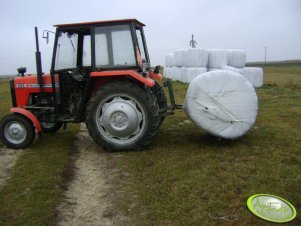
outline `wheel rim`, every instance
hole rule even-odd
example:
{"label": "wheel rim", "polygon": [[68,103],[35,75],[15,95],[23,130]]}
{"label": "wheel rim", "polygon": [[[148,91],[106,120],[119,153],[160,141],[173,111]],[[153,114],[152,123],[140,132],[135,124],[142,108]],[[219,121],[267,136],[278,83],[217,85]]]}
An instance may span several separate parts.
{"label": "wheel rim", "polygon": [[141,105],[134,99],[128,96],[124,95],[117,95],[109,97],[101,103],[99,105],[96,112],[96,119],[97,127],[100,133],[108,140],[115,143],[126,144],[134,141],[139,138],[145,127],[145,113]]}
{"label": "wheel rim", "polygon": [[15,144],[20,144],[25,141],[27,136],[27,132],[25,126],[21,123],[17,121],[14,121],[7,123],[4,128],[4,133],[5,137],[10,143]]}

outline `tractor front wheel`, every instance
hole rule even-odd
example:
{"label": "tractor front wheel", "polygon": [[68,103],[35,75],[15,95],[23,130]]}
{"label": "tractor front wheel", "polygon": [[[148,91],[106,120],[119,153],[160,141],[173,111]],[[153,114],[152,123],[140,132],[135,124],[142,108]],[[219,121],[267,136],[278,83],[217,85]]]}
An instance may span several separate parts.
{"label": "tractor front wheel", "polygon": [[90,134],[98,145],[102,145],[105,149],[118,151],[123,150],[137,150],[145,148],[146,146],[150,144],[153,138],[157,134],[158,126],[160,121],[159,108],[154,96],[148,90],[143,88],[136,84],[126,80],[119,80],[110,82],[100,88],[98,91],[93,94],[88,103],[86,114],[86,123]]}
{"label": "tractor front wheel", "polygon": [[33,125],[28,119],[21,115],[15,114],[11,114],[6,116],[1,120],[0,127],[0,138],[3,144],[5,144],[8,148],[17,149],[24,149],[31,145],[35,137],[35,130]]}

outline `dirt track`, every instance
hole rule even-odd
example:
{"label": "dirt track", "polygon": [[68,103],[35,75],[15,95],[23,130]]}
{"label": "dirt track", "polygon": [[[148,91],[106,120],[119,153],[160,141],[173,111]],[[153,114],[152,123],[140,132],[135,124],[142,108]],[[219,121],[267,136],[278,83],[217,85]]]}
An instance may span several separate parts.
{"label": "dirt track", "polygon": [[79,152],[76,154],[74,179],[70,183],[66,192],[64,200],[58,208],[58,213],[59,225],[110,225],[126,225],[126,218],[115,210],[114,203],[117,197],[113,188],[114,177],[118,176],[118,171],[109,165],[109,156],[110,154],[104,151],[92,141],[84,125],[81,126],[75,145]]}

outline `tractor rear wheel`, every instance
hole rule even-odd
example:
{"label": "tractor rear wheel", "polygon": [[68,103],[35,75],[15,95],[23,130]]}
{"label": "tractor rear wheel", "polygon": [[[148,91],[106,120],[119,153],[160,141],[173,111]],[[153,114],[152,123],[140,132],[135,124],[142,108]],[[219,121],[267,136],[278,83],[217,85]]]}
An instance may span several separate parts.
{"label": "tractor rear wheel", "polygon": [[165,94],[162,88],[158,82],[155,82],[155,86],[152,87],[151,90],[153,94],[156,98],[160,111],[160,124],[164,121],[167,110],[168,110],[167,101]]}
{"label": "tractor rear wheel", "polygon": [[8,148],[17,149],[24,149],[31,145],[35,137],[35,130],[33,125],[28,119],[21,115],[17,114],[11,114],[6,116],[1,120],[0,127],[0,138],[3,144],[5,144]]}
{"label": "tractor rear wheel", "polygon": [[101,145],[108,150],[139,150],[144,148],[150,144],[153,138],[157,134],[158,126],[160,121],[159,108],[154,96],[148,90],[143,88],[136,84],[126,80],[119,80],[110,82],[101,87],[98,91],[93,94],[88,103],[86,114],[86,124],[90,134],[97,144]]}

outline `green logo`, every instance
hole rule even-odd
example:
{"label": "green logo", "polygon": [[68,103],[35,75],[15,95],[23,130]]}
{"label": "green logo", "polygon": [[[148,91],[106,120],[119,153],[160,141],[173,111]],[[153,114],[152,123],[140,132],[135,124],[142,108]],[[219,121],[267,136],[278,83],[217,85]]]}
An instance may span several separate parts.
{"label": "green logo", "polygon": [[282,223],[291,221],[292,220],[296,217],[296,211],[292,204],[291,204],[287,201],[286,200],[276,196],[265,194],[259,194],[257,195],[251,196],[247,201],[247,206],[252,213],[258,217],[265,220],[272,222]]}

